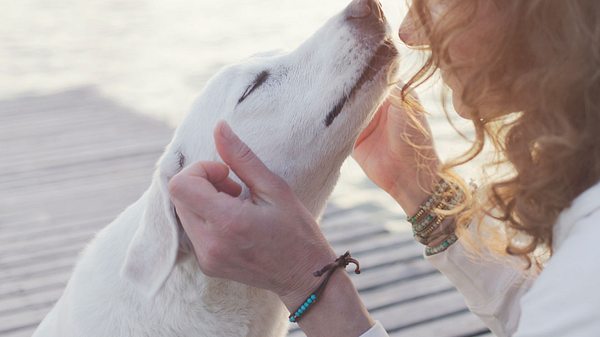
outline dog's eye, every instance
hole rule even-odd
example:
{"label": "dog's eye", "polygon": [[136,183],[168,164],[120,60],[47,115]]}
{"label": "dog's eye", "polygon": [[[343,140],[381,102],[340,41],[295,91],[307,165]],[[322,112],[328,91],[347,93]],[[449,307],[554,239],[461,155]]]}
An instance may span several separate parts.
{"label": "dog's eye", "polygon": [[263,71],[257,76],[251,85],[247,88],[238,101],[238,105],[239,104],[245,100],[251,93],[263,84],[265,83],[269,76],[269,72],[265,71]]}

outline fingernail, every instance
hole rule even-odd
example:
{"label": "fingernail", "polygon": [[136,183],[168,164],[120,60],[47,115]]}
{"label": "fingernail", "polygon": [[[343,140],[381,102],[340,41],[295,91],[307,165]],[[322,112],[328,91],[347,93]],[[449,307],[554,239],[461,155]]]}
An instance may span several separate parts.
{"label": "fingernail", "polygon": [[235,135],[232,130],[228,123],[223,121],[222,123],[221,121],[221,135],[226,139],[231,140],[235,139]]}

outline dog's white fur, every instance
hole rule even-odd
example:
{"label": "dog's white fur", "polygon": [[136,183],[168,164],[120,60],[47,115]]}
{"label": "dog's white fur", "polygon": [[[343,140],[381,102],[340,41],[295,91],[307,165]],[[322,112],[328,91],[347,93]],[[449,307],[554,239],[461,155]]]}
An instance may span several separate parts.
{"label": "dog's white fur", "polygon": [[[354,141],[384,97],[395,62],[390,62],[357,92],[350,96],[339,116],[327,127],[324,122],[327,114],[351,89],[366,68],[375,51],[389,32],[383,24],[380,32],[359,26],[347,17],[348,9],[333,18],[312,37],[290,54],[256,56],[243,63],[223,70],[211,80],[179,128],[159,161],[150,187],[143,196],[96,236],[84,251],[62,296],[35,332],[33,337],[212,336],[284,336],[287,329],[287,312],[276,296],[269,292],[225,280],[209,278],[201,273],[184,234],[178,224],[167,190],[167,181],[185,165],[201,160],[220,160],[214,146],[213,129],[219,119],[225,119],[236,132],[274,172],[283,177],[314,216],[319,217],[338,177],[340,167],[351,151]],[[241,96],[250,89],[254,80],[263,71],[269,71],[268,80],[238,104]],[[247,197],[249,191],[245,187],[241,197]]]}

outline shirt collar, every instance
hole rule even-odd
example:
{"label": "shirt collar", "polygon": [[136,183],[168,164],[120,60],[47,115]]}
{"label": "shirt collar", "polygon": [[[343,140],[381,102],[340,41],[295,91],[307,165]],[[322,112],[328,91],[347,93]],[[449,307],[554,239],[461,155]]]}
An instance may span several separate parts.
{"label": "shirt collar", "polygon": [[594,211],[600,208],[600,181],[574,199],[570,207],[562,211],[554,227],[553,236],[553,249],[556,251],[569,234],[577,222],[579,220],[587,216]]}

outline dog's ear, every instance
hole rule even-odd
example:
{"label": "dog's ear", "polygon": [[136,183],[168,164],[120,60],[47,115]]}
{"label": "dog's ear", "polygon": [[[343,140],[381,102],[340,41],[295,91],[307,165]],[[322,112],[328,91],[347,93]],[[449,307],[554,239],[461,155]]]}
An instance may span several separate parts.
{"label": "dog's ear", "polygon": [[125,262],[121,270],[121,275],[126,279],[132,282],[143,293],[149,297],[153,297],[167,279],[175,264],[179,246],[179,231],[174,207],[170,201],[167,186],[167,179],[157,170],[154,177],[153,182],[145,197],[146,206],[143,216],[130,244],[126,255]]}

